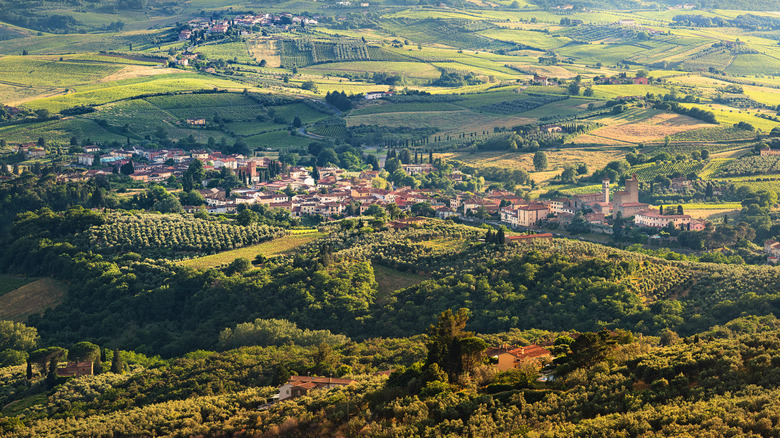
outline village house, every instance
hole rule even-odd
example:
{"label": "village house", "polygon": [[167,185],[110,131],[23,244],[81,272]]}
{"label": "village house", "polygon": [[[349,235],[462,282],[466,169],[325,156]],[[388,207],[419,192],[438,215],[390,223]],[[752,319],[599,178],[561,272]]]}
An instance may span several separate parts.
{"label": "village house", "polygon": [[501,221],[512,227],[523,227],[528,228],[536,226],[540,220],[546,218],[549,212],[548,207],[541,203],[531,203],[524,205],[520,205],[512,207],[507,207],[500,209],[500,215]]}
{"label": "village house", "polygon": [[31,147],[29,148],[28,148],[25,155],[26,155],[27,159],[30,159],[41,158],[45,157],[46,153],[45,149],[40,147]]}
{"label": "village house", "polygon": [[424,173],[429,173],[435,169],[434,165],[427,163],[423,163],[419,164],[401,164],[402,169],[408,173],[408,174],[413,175]]}
{"label": "village house", "polygon": [[[774,239],[770,239],[764,242],[764,252],[769,256],[771,262],[776,262],[780,257],[780,242]],[[774,260],[771,259],[774,258]]]}
{"label": "village house", "polygon": [[84,154],[79,154],[77,157],[77,163],[86,166],[92,166],[94,162],[94,158],[95,158],[93,154],[89,154],[83,153]]}
{"label": "village house", "polygon": [[533,83],[534,85],[547,86],[549,85],[549,81],[547,77],[544,76],[534,75],[533,79]]}

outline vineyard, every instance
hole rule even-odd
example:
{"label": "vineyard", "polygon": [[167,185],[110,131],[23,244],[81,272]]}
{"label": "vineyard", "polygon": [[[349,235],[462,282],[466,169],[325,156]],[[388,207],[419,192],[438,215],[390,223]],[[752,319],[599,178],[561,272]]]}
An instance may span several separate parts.
{"label": "vineyard", "polygon": [[406,36],[416,42],[431,44],[442,44],[447,46],[474,49],[492,49],[496,50],[512,48],[515,44],[490,38],[482,35],[478,32],[494,28],[493,24],[483,21],[479,21],[459,19],[425,19],[421,20],[404,18],[397,18],[384,21],[381,28],[388,32]]}
{"label": "vineyard", "polygon": [[780,156],[750,156],[736,160],[732,160],[720,168],[717,176],[731,177],[732,176],[741,176],[780,173]]}
{"label": "vineyard", "polygon": [[719,174],[724,167],[728,166],[732,159],[718,158],[710,159],[709,163],[705,166],[699,174],[700,177],[704,179],[708,179],[715,175]]}
{"label": "vineyard", "polygon": [[234,249],[263,242],[284,235],[285,231],[279,228],[260,225],[242,226],[218,222],[196,219],[179,215],[164,215],[142,214],[133,216],[129,215],[115,216],[106,224],[89,229],[85,234],[85,244],[90,250],[103,253],[130,252],[140,252],[151,257],[173,257],[181,253],[190,253],[187,255],[201,255]]}
{"label": "vineyard", "polygon": [[699,161],[688,160],[690,161],[680,161],[642,164],[637,166],[632,167],[629,171],[630,174],[636,174],[639,181],[651,181],[657,176],[661,176],[668,177],[676,173],[686,175],[692,172],[699,173],[705,165]]}
{"label": "vineyard", "polygon": [[377,47],[369,46],[358,40],[331,42],[314,41],[307,39],[279,40],[279,47],[282,65],[288,67],[303,67],[311,65],[332,62],[365,61],[407,61],[411,59]]}

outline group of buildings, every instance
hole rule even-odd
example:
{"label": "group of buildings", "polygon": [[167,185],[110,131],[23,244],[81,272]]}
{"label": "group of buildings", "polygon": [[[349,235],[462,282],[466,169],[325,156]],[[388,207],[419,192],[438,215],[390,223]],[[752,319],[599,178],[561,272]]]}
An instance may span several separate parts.
{"label": "group of buildings", "polygon": [[581,212],[594,230],[608,234],[612,232],[610,221],[619,213],[624,218],[634,217],[634,225],[645,227],[663,228],[672,224],[679,229],[698,231],[705,229],[706,221],[695,219],[685,214],[663,214],[658,210],[651,208],[649,204],[638,202],[639,182],[634,174],[632,177],[625,180],[625,190],[616,191],[610,194],[611,185],[609,180],[602,181],[602,192],[578,194],[565,198],[559,198],[537,202],[520,202],[500,208],[501,221],[513,227],[524,227],[531,228],[540,224],[544,221],[558,222],[563,224],[570,223],[576,213]]}
{"label": "group of buildings", "polygon": [[[457,192],[448,196],[435,189],[414,189],[410,187],[388,187],[384,180],[379,179],[379,171],[350,172],[336,167],[318,167],[316,180],[307,168],[287,165],[265,157],[248,157],[238,154],[229,155],[208,150],[156,149],[135,148],[124,150],[119,149],[101,153],[100,146],[86,146],[83,153],[77,155],[75,164],[93,168],[97,159],[103,168],[62,176],[61,179],[82,180],[98,175],[118,172],[128,163],[133,164],[129,178],[143,182],[164,182],[182,176],[193,160],[202,161],[204,170],[230,169],[237,177],[239,186],[228,191],[218,188],[201,190],[208,211],[214,213],[232,213],[241,204],[260,204],[289,211],[292,216],[320,215],[327,218],[364,214],[375,205],[383,209],[394,203],[402,212],[411,211],[414,204],[427,203],[441,220],[455,215],[499,218],[500,222],[513,228],[536,228],[548,223],[569,224],[577,213],[582,213],[594,232],[612,233],[612,219],[619,214],[624,218],[633,217],[634,225],[661,229],[672,224],[679,229],[699,231],[705,228],[706,222],[684,214],[664,214],[639,201],[639,183],[635,175],[625,180],[625,189],[611,192],[611,181],[603,180],[601,191],[547,200],[529,201],[509,191],[495,190],[477,194]],[[430,163],[402,164],[402,169],[411,175],[433,172],[437,169]],[[448,176],[456,183],[469,176],[456,170]],[[37,146],[19,145],[28,153],[37,153]],[[684,186],[687,181],[678,177],[677,185]],[[186,210],[197,210],[200,206],[184,206]]]}
{"label": "group of buildings", "polygon": [[238,27],[244,32],[248,34],[254,26],[275,26],[302,25],[318,25],[318,18],[295,15],[288,13],[283,13],[278,15],[266,13],[254,15],[250,14],[239,15],[232,19],[227,19],[213,20],[206,18],[196,18],[187,22],[187,29],[180,30],[179,37],[180,42],[190,39],[195,31],[202,31],[211,34],[226,34],[231,27]]}

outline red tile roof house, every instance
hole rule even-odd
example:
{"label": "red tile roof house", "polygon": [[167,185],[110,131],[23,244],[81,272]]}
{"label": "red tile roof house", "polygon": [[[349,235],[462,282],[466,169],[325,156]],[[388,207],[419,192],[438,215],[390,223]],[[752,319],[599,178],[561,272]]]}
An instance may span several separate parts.
{"label": "red tile roof house", "polygon": [[533,344],[522,347],[511,347],[507,345],[497,348],[493,348],[486,350],[485,355],[498,359],[497,367],[499,371],[503,372],[513,369],[517,369],[524,366],[529,365],[540,368],[544,361],[551,360],[552,356],[551,352],[545,348],[538,345]]}
{"label": "red tile roof house", "polygon": [[278,396],[280,400],[291,399],[306,395],[310,390],[317,389],[330,389],[336,387],[349,385],[356,382],[351,379],[324,377],[296,376],[291,376],[288,382],[280,387]]}
{"label": "red tile roof house", "polygon": [[93,375],[93,362],[90,361],[86,362],[68,362],[66,366],[57,368],[57,375],[61,377],[76,377],[88,375]]}

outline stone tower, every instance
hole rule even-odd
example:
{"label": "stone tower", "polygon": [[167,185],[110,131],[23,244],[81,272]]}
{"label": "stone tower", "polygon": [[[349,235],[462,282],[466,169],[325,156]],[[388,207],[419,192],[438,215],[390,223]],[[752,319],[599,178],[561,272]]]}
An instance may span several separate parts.
{"label": "stone tower", "polygon": [[628,195],[628,199],[623,202],[632,202],[637,203],[638,201],[639,187],[639,183],[635,173],[631,178],[625,180],[625,185],[626,191]]}
{"label": "stone tower", "polygon": [[603,202],[608,203],[609,203],[610,179],[604,179],[602,182],[602,186],[603,190],[604,198]]}

